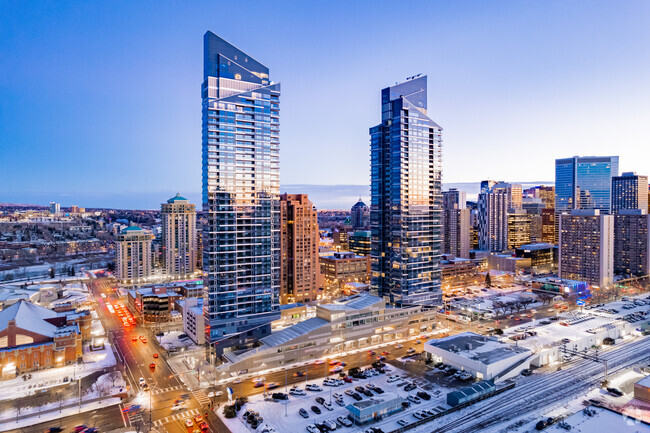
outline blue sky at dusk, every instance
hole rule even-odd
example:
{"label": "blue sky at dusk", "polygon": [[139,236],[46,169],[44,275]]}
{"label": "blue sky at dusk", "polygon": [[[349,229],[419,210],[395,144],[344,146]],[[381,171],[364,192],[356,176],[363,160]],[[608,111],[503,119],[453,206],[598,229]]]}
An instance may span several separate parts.
{"label": "blue sky at dusk", "polygon": [[319,207],[349,207],[347,199],[366,192],[369,181],[369,128],[380,121],[380,89],[418,73],[428,74],[430,116],[443,127],[443,178],[446,183],[474,182],[489,178],[517,181],[553,181],[555,157],[619,154],[621,170],[650,174],[650,1],[573,1],[271,2],[169,1],[53,2],[0,0],[0,202],[45,203],[57,199],[65,206],[153,208],[177,192],[200,202],[201,174],[201,127],[202,35],[209,29],[269,67],[271,79],[281,83],[281,191],[297,192],[295,185],[359,185],[345,190],[329,189],[333,197],[345,197],[345,203],[314,200]]}

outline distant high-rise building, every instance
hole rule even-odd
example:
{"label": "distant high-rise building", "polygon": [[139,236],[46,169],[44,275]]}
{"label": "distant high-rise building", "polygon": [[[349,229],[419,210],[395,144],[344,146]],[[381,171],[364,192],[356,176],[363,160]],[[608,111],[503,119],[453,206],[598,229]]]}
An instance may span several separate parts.
{"label": "distant high-rise building", "polygon": [[485,180],[480,182],[480,192],[478,193],[485,193],[490,191],[494,185],[495,185],[499,182],[492,180]]}
{"label": "distant high-rise building", "polygon": [[352,206],[351,211],[351,225],[354,230],[361,230],[369,228],[370,208],[360,199],[356,204]]}
{"label": "distant high-rise building", "polygon": [[281,194],[280,199],[281,253],[280,280],[280,299],[282,304],[298,302],[310,302],[316,300],[319,283],[320,266],[319,259],[319,233],[316,210],[306,194]]}
{"label": "distant high-rise building", "polygon": [[336,251],[349,251],[349,236],[347,231],[345,228],[339,227],[340,228],[335,228],[332,232],[333,241],[332,245]]}
{"label": "distant high-rise building", "polygon": [[609,214],[611,209],[612,178],[618,176],[619,156],[589,157],[576,157],[556,159],[555,208],[557,214],[568,213],[575,209],[599,209],[601,214]]}
{"label": "distant high-rise building", "polygon": [[512,210],[507,214],[508,236],[508,249],[513,250],[519,248],[523,245],[531,243],[531,224],[532,216],[523,210]]}
{"label": "distant high-rise building", "polygon": [[509,204],[508,192],[502,189],[493,189],[479,195],[478,204],[478,232],[479,248],[482,250],[497,252],[507,250],[508,246],[508,202]]}
{"label": "distant high-rise building", "polygon": [[279,107],[280,85],[269,80],[269,69],[245,53],[211,32],[204,34],[204,80],[202,86],[202,106],[203,208],[206,214],[206,222],[203,226],[204,309],[207,341],[220,355],[235,348],[252,347],[255,341],[271,332],[271,322],[279,317],[280,260],[279,205]]}
{"label": "distant high-rise building", "polygon": [[60,215],[60,203],[52,202],[50,202],[50,213],[54,215]]}
{"label": "distant high-rise building", "polygon": [[371,231],[367,230],[358,230],[354,232],[348,233],[348,239],[349,249],[356,254],[362,256],[370,255],[371,249]]}
{"label": "distant high-rise building", "polygon": [[76,205],[72,205],[70,209],[70,213],[74,215],[79,214],[79,207]]}
{"label": "distant high-rise building", "polygon": [[185,198],[177,194],[161,205],[162,233],[162,264],[167,275],[179,277],[187,277],[194,273],[196,269],[197,243],[196,228],[196,214],[195,205],[191,203]]}
{"label": "distant high-rise building", "polygon": [[601,214],[599,209],[590,209],[584,210],[576,209],[570,214],[560,214],[559,265],[559,277],[565,279],[584,281],[592,285],[604,288],[613,283],[614,253],[614,216]]}
{"label": "distant high-rise building", "polygon": [[632,172],[626,172],[619,176],[612,177],[612,212],[617,214],[619,210],[626,209],[648,209],[648,195],[647,191],[648,185],[648,176],[642,176]]}
{"label": "distant high-rise building", "polygon": [[453,188],[448,191],[443,191],[443,210],[442,214],[443,238],[443,245],[442,250],[444,254],[450,254],[457,257],[465,258],[469,258],[470,242],[470,210],[466,208],[466,193]]}
{"label": "distant high-rise building", "polygon": [[614,272],[618,274],[637,276],[646,275],[650,274],[650,217],[645,209],[619,209],[617,213],[614,217]]}
{"label": "distant high-rise building", "polygon": [[545,243],[558,244],[558,234],[556,230],[556,219],[555,210],[552,208],[548,209],[546,208],[542,210],[541,217],[542,217],[541,228],[542,233],[541,236],[541,242]]}
{"label": "distant high-rise building", "polygon": [[541,199],[544,204],[545,208],[549,208],[553,209],[555,206],[555,187],[549,186],[540,185],[525,190],[524,194],[531,198]]}
{"label": "distant high-rise building", "polygon": [[138,283],[145,282],[152,272],[152,241],[154,237],[152,233],[136,226],[131,226],[122,229],[116,237],[116,274],[119,281],[126,283]]}
{"label": "distant high-rise building", "polygon": [[499,189],[505,191],[508,197],[508,209],[518,210],[522,208],[522,200],[523,190],[521,184],[516,184],[504,182],[499,182],[492,186],[492,191]]}
{"label": "distant high-rise building", "polygon": [[416,76],[402,83],[383,89],[381,93],[381,123],[370,129],[371,141],[371,173],[372,289],[392,303],[401,304],[438,304],[442,303],[441,278],[441,224],[442,128],[427,116],[427,76]]}

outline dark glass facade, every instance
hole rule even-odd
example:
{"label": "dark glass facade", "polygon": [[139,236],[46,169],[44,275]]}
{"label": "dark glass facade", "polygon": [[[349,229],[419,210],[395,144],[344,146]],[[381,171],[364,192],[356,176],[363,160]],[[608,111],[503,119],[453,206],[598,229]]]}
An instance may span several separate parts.
{"label": "dark glass facade", "polygon": [[606,156],[602,157],[575,157],[556,160],[556,175],[555,190],[556,196],[555,209],[557,214],[569,212],[573,209],[598,209],[604,214],[611,214],[611,204],[612,178],[618,176],[619,162],[618,156]]}
{"label": "dark glass facade", "polygon": [[203,229],[204,312],[206,327],[206,340],[212,344],[217,354],[237,348],[250,347],[256,339],[270,332],[270,321],[279,318],[279,109],[280,85],[269,81],[269,69],[211,32],[204,35],[204,80],[202,86],[202,136],[203,208],[208,220]]}
{"label": "dark glass facade", "polygon": [[442,208],[441,175],[442,128],[427,116],[427,76],[420,76],[381,90],[382,115],[380,124],[370,129],[371,144],[371,246],[372,288],[392,304],[440,304],[442,300],[441,283],[441,212]]}

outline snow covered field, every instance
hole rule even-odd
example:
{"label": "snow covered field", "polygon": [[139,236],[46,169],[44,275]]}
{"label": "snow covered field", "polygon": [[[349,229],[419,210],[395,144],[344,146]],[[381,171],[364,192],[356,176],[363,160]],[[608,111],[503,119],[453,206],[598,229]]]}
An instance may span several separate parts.
{"label": "snow covered field", "polygon": [[[349,412],[345,407],[337,405],[332,396],[332,403],[333,411],[329,411],[315,401],[315,397],[322,397],[329,403],[331,394],[341,393],[346,406],[356,401],[345,393],[346,390],[371,383],[381,388],[387,393],[393,393],[406,399],[410,395],[414,395],[419,391],[425,390],[432,396],[431,400],[416,404],[379,422],[370,422],[361,427],[339,427],[344,431],[362,431],[370,426],[379,427],[385,431],[389,431],[400,427],[397,421],[403,418],[411,422],[417,419],[411,413],[424,409],[439,411],[449,408],[446,404],[446,393],[452,390],[440,386],[418,376],[412,375],[396,367],[389,366],[390,372],[366,379],[356,380],[352,383],[346,383],[342,386],[334,387],[322,386],[323,378],[311,381],[307,383],[320,385],[323,390],[319,392],[307,391],[307,396],[290,396],[288,402],[275,402],[270,399],[265,399],[263,394],[252,396],[247,404],[241,409],[236,418],[226,419],[223,415],[223,411],[219,409],[218,414],[233,433],[243,433],[252,431],[243,419],[243,413],[248,409],[254,409],[265,419],[257,431],[261,431],[264,425],[275,428],[276,432],[285,432],[298,433],[306,432],[306,426],[315,422],[322,422],[326,420],[334,420],[340,416],[347,417]],[[415,389],[409,392],[404,391],[404,382],[413,382],[419,386]],[[399,375],[402,379],[388,384],[387,378],[392,375]],[[309,418],[305,419],[297,413],[303,407],[309,414]],[[322,413],[318,415],[311,410],[311,406],[318,406]],[[284,385],[270,392],[285,392]],[[373,398],[381,399],[383,394],[377,394],[373,392]],[[298,387],[304,390],[304,383]],[[366,401],[370,398],[362,396]]]}

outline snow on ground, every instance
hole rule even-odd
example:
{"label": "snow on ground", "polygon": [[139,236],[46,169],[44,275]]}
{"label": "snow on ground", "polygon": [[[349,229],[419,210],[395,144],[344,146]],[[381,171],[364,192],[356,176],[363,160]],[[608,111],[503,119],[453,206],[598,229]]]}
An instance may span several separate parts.
{"label": "snow on ground", "polygon": [[[88,412],[118,404],[122,401],[119,397],[102,399],[98,401],[87,403],[82,403],[81,407],[75,404],[79,400],[70,401],[64,401],[63,404],[72,404],[68,407],[46,413],[39,413],[39,408],[30,408],[21,410],[21,415],[33,413],[33,416],[16,421],[0,421],[0,431],[5,431],[27,427],[31,426],[38,422],[38,423],[50,421],[81,413]],[[15,417],[17,414],[14,409],[0,414],[0,420],[6,420]],[[50,409],[55,409],[59,408],[59,402],[55,402],[50,405]],[[44,407],[39,407],[41,412],[47,409]],[[92,419],[89,416],[89,421]]]}
{"label": "snow on ground", "polygon": [[[353,398],[345,394],[345,390],[371,383],[381,388],[388,393],[393,393],[405,398],[424,389],[433,397],[428,402],[423,400],[421,404],[412,404],[410,408],[395,414],[382,421],[365,424],[364,429],[370,426],[379,427],[386,431],[394,430],[399,427],[397,420],[404,418],[411,421],[417,420],[412,416],[413,412],[424,409],[432,409],[437,407],[448,408],[446,404],[446,394],[449,390],[420,377],[413,375],[393,366],[389,366],[390,372],[367,379],[356,380],[338,387],[332,387],[322,386],[323,378],[307,382],[319,385],[324,389],[320,392],[307,391],[307,396],[290,396],[287,404],[264,399],[264,394],[253,395],[235,419],[226,419],[223,415],[223,410],[219,410],[218,414],[233,433],[244,433],[250,431],[242,417],[245,410],[250,409],[256,410],[264,419],[262,425],[267,425],[274,428],[279,432],[301,433],[306,431],[307,425],[326,420],[334,420],[340,416],[348,417],[348,410],[332,401],[333,411],[329,411],[315,401],[315,397],[322,396],[326,401],[330,401],[330,394],[338,393],[342,394],[346,405],[355,402]],[[405,392],[402,387],[396,385],[406,381],[414,382],[422,387],[410,392]],[[388,383],[387,378],[395,373],[406,379]],[[309,419],[302,418],[298,412],[301,407],[309,412]],[[319,416],[309,409],[314,405],[318,406],[323,411]],[[285,392],[285,387],[281,386],[272,392]],[[232,385],[235,396],[237,396],[237,385]],[[304,384],[300,384],[300,388],[304,389]],[[382,397],[374,393],[376,398]],[[347,430],[346,426],[341,429]]]}
{"label": "snow on ground", "polygon": [[178,350],[183,349],[188,350],[192,350],[197,347],[189,337],[183,340],[179,339],[179,336],[184,333],[181,331],[172,331],[166,333],[162,336],[156,336],[156,338],[159,342],[162,347],[168,351],[173,350]]}

